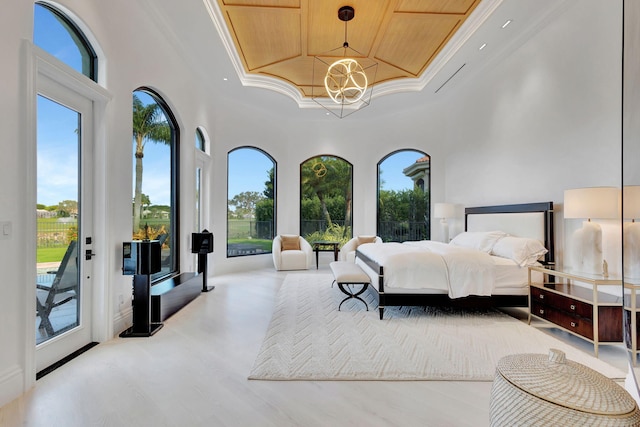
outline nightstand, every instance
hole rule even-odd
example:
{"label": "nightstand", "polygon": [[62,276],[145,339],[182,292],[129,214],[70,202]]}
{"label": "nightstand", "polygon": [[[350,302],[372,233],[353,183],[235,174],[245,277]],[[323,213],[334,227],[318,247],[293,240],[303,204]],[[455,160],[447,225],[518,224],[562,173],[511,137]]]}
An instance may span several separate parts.
{"label": "nightstand", "polygon": [[[530,291],[529,296],[529,324],[532,316],[549,322],[566,331],[589,341],[594,344],[594,355],[598,357],[598,345],[618,343],[623,342],[622,321],[622,297],[616,295],[622,293],[622,278],[613,275],[605,277],[601,274],[592,274],[577,272],[563,271],[552,267],[542,266],[529,267],[528,278]],[[532,272],[538,272],[543,274],[543,283],[532,281]],[[602,292],[607,288],[615,293]]]}

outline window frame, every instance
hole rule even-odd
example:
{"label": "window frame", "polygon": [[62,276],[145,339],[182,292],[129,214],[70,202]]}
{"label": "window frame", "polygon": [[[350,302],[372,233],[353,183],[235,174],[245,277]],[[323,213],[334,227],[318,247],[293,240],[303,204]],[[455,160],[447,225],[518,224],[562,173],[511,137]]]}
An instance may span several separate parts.
{"label": "window frame", "polygon": [[161,272],[152,275],[152,284],[169,277],[176,275],[180,272],[179,264],[180,252],[180,203],[180,187],[179,183],[180,169],[180,131],[177,119],[162,96],[155,90],[147,86],[141,86],[132,91],[132,95],[136,92],[143,92],[152,97],[162,110],[171,129],[170,156],[171,204],[169,234],[171,236],[170,257],[170,265],[169,272],[165,273]]}
{"label": "window frame", "polygon": [[[87,77],[95,82],[98,82],[98,56],[92,44],[80,27],[63,12],[51,4],[40,1],[34,2],[34,9],[39,6],[45,9],[55,16],[67,31],[72,38],[72,39],[77,38],[85,52],[88,60],[87,62],[88,68],[87,72],[85,73],[84,67],[79,73]],[[71,67],[67,62],[63,61],[51,52],[44,49],[43,50],[60,60],[67,65]],[[85,56],[80,51],[82,58]],[[81,47],[77,46],[79,51]]]}
{"label": "window frame", "polygon": [[427,206],[425,208],[428,218],[425,231],[426,233],[425,239],[430,241],[431,237],[431,183],[431,166],[432,156],[425,152],[425,151],[413,148],[402,148],[390,152],[379,160],[376,166],[376,235],[381,236],[380,223],[380,168],[381,164],[394,155],[404,152],[414,152],[423,156],[429,156],[429,163],[428,184],[425,190],[424,181],[422,184],[421,189],[428,192]]}
{"label": "window frame", "polygon": [[[227,188],[226,192],[227,204],[227,212],[229,208],[229,184],[230,180],[229,171],[229,156],[234,152],[244,149],[252,149],[260,153],[272,162],[273,166],[273,216],[271,230],[271,241],[277,234],[277,179],[278,165],[276,160],[267,151],[255,146],[246,145],[236,147],[228,151],[226,159],[227,171]],[[226,220],[226,251],[225,249],[226,258],[236,258],[246,256],[253,256],[257,255],[272,254],[271,247],[270,246],[268,251],[257,253],[250,253],[233,255],[229,255],[229,219],[227,214]]]}
{"label": "window frame", "polygon": [[[199,200],[195,201],[199,203],[199,210],[194,217],[195,222],[194,225],[195,232],[201,232],[204,226],[205,220],[209,215],[208,204],[211,194],[207,191],[208,187],[207,183],[209,175],[209,166],[211,159],[209,152],[210,142],[206,130],[199,125],[196,129],[196,141],[200,138],[203,145],[202,149],[197,145],[194,146],[195,158],[195,171],[200,170],[200,177]],[[194,197],[197,198],[198,194],[194,192]],[[194,187],[194,191],[199,189]]]}
{"label": "window frame", "polygon": [[354,165],[343,157],[332,154],[318,154],[302,161],[299,165],[299,234],[304,237],[303,228],[302,201],[303,199],[302,170],[304,164],[314,159],[319,158],[328,157],[342,161],[350,167],[350,182],[351,204],[351,214],[349,220],[350,224],[348,225],[349,229],[348,239],[353,238],[354,218],[353,188],[354,172]]}

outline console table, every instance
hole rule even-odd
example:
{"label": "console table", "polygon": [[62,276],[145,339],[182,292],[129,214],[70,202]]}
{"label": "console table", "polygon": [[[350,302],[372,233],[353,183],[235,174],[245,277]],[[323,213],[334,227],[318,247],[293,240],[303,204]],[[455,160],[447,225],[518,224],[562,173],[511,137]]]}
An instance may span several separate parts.
{"label": "console table", "polygon": [[[552,267],[538,266],[529,267],[528,278],[530,291],[529,296],[529,324],[532,316],[551,322],[560,328],[593,343],[595,356],[598,357],[598,346],[602,344],[619,343],[623,341],[622,326],[622,297],[601,291],[607,287],[621,293],[622,289],[622,279],[616,276],[607,276],[577,272],[563,271]],[[543,273],[543,283],[532,282],[532,271]]]}

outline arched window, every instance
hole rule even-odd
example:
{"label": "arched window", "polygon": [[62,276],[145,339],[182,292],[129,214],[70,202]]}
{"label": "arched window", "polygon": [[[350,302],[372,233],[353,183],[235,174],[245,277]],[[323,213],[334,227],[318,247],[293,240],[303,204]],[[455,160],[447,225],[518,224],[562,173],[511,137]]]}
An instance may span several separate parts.
{"label": "arched window", "polygon": [[274,237],[276,196],[275,194],[276,164],[272,157],[260,149],[252,147],[240,147],[228,152],[228,183],[227,256],[231,257],[267,253],[271,252],[272,241]]}
{"label": "arched window", "polygon": [[352,234],[352,164],[341,158],[328,155],[323,155],[308,159],[300,165],[301,192],[300,209],[300,234],[309,241],[332,241],[345,242],[351,238]]}
{"label": "arched window", "polygon": [[414,150],[400,150],[389,154],[378,163],[378,195],[377,218],[377,234],[385,241],[396,241],[419,240],[430,239],[430,156],[420,151]]}
{"label": "arched window", "polygon": [[149,88],[140,88],[133,93],[133,239],[138,240],[147,238],[160,240],[162,244],[161,272],[155,274],[153,278],[156,279],[178,271],[179,238],[178,207],[178,154],[179,134],[177,124],[173,115],[166,104],[158,94]]}
{"label": "arched window", "polygon": [[206,152],[206,140],[201,129],[197,128],[196,130],[195,145],[197,149],[203,152]]}
{"label": "arched window", "polygon": [[34,44],[92,80],[97,82],[97,55],[85,36],[75,23],[69,19],[60,11],[48,4],[42,3],[35,3],[34,12]]}

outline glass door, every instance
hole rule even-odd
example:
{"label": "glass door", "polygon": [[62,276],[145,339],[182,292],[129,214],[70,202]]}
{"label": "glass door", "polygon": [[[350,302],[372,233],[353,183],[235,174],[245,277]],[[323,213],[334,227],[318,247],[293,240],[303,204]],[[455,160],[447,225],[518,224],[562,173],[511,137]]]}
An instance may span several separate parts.
{"label": "glass door", "polygon": [[37,183],[36,302],[36,370],[41,370],[79,349],[91,341],[91,290],[90,285],[92,248],[91,175],[92,143],[90,139],[92,122],[92,102],[80,95],[58,86],[51,82],[42,82],[37,99]]}

